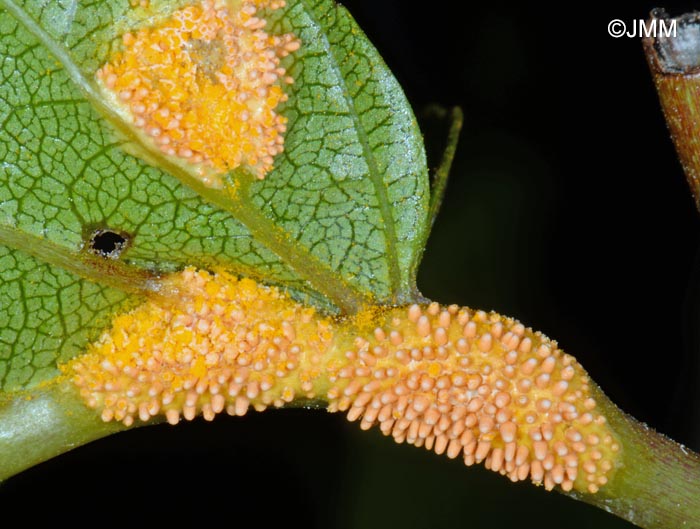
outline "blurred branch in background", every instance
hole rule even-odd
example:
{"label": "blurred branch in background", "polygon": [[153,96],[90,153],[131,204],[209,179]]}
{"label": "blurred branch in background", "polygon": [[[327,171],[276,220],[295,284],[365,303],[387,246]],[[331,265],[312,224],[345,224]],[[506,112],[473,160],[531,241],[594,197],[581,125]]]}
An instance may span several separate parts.
{"label": "blurred branch in background", "polygon": [[[666,28],[642,39],[645,57],[648,63],[670,134],[696,206],[700,210],[700,12],[694,11],[673,18],[663,9],[653,9],[647,22],[648,27]],[[700,256],[697,256],[689,286],[685,305],[686,369],[688,373],[680,382],[676,397],[680,411],[672,412],[674,422],[684,425],[684,436],[696,445],[700,437],[700,394],[697,387],[697,381],[700,377],[700,331],[698,324],[700,320]]]}
{"label": "blurred branch in background", "polygon": [[666,27],[674,30],[668,34],[659,31],[656,35],[643,37],[644,51],[652,73],[653,78],[671,135],[697,207],[700,209],[700,12],[687,13],[672,20],[664,9],[656,9],[651,12],[649,23],[658,28],[656,22],[663,22]]}

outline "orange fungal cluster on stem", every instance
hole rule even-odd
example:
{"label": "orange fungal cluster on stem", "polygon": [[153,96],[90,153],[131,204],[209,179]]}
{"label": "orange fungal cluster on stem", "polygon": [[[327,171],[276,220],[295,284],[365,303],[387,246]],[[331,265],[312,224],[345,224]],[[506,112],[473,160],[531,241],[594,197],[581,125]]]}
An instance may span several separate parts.
{"label": "orange fungal cluster on stem", "polygon": [[373,307],[345,320],[333,321],[294,301],[276,289],[222,273],[214,274],[188,269],[167,279],[170,291],[180,292],[178,299],[167,302],[149,301],[129,313],[116,317],[111,328],[82,355],[62,367],[89,407],[99,410],[104,421],[119,420],[128,425],[163,415],[171,424],[202,414],[208,421],[224,410],[231,415],[244,415],[250,406],[258,410],[283,406],[297,398],[326,400],[329,411],[344,411],[365,430],[375,425],[398,441],[424,447],[451,458],[462,457],[466,465],[479,463],[516,481],[529,479],[548,488],[595,493],[609,481],[620,455],[620,444],[592,396],[592,382],[574,358],[561,352],[555,342],[509,318],[454,306],[444,307],[436,303],[396,308]]}
{"label": "orange fungal cluster on stem", "polygon": [[201,412],[206,420],[212,420],[216,414],[225,411],[231,415],[244,415],[252,404],[260,412],[270,405],[282,406],[300,395],[309,398],[316,396],[312,382],[320,376],[320,367],[333,335],[332,322],[316,315],[314,310],[293,302],[276,289],[262,286],[249,279],[237,279],[223,272],[215,275],[189,268],[170,280],[170,288],[180,293],[180,297],[165,305],[148,302],[128,313],[117,317],[108,331],[83,354],[64,367],[90,407],[100,409],[103,421],[117,420],[131,426],[136,418],[145,421],[156,415],[163,415],[174,425],[183,417],[190,420]]}
{"label": "orange fungal cluster on stem", "polygon": [[196,165],[202,182],[212,187],[221,187],[220,174],[244,165],[261,179],[272,169],[275,156],[283,151],[286,118],[278,114],[276,108],[288,98],[280,85],[292,82],[279,60],[299,48],[300,43],[292,34],[272,35],[263,30],[267,22],[257,15],[258,8],[278,9],[284,6],[283,0],[245,0],[241,1],[206,0],[177,10],[166,21],[122,35],[122,49],[96,73],[98,80],[136,128],[143,132],[163,153]]}
{"label": "orange fungal cluster on stem", "polygon": [[359,420],[361,428],[368,429],[377,423],[384,435],[455,458],[461,456],[467,466],[483,462],[487,468],[507,476],[513,481],[530,479],[550,490],[557,484],[565,491],[574,489],[595,494],[607,482],[621,448],[591,394],[591,381],[573,357],[562,353],[555,342],[510,318],[451,305],[447,307],[432,303],[388,310],[371,322],[337,335],[333,356],[346,358],[346,362],[329,368],[329,380],[332,386],[328,394],[331,410],[348,411],[348,420]]}

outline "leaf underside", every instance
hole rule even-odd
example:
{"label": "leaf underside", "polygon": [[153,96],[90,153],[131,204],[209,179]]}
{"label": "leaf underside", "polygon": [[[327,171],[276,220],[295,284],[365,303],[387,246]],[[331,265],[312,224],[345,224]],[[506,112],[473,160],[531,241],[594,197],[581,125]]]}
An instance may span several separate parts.
{"label": "leaf underside", "polygon": [[[118,47],[121,34],[163,16],[185,3],[152,0],[148,11],[111,0],[79,4],[77,0],[16,2],[0,1],[0,390],[29,388],[56,375],[56,364],[77,355],[107,326],[112,315],[138,302],[140,296],[122,291],[99,270],[87,275],[65,263],[84,263],[90,235],[98,228],[125,233],[130,242],[119,258],[125,265],[155,274],[191,265],[210,269],[220,267],[287,289],[293,296],[331,311],[343,308],[343,298],[371,299],[380,303],[407,302],[415,293],[415,264],[427,229],[429,196],[427,170],[421,135],[411,110],[396,80],[346,10],[330,0],[289,0],[285,9],[269,13],[268,33],[294,33],[303,44],[284,64],[296,82],[286,89],[290,98],[281,111],[289,119],[284,152],[275,159],[275,167],[265,180],[250,182],[236,207],[193,185],[155,155],[150,163],[129,153],[150,151],[106,107],[94,85],[94,73]],[[330,292],[325,285],[327,277],[337,278],[340,288]],[[59,248],[65,257],[57,259],[52,248]]]}

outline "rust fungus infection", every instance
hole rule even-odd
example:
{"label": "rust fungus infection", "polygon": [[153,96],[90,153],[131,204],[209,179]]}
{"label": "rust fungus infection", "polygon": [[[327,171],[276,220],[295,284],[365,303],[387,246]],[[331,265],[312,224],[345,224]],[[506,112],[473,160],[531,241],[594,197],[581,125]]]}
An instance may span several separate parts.
{"label": "rust fungus infection", "polygon": [[276,113],[277,106],[288,98],[281,85],[294,82],[280,65],[281,58],[298,49],[301,44],[292,34],[272,35],[263,30],[267,22],[258,15],[258,8],[277,9],[285,6],[282,0],[252,0],[242,1],[206,0],[200,3],[179,9],[153,27],[147,27],[122,35],[122,48],[97,73],[97,78],[118,107],[123,108],[128,119],[164,153],[195,165],[200,178],[207,186],[218,187],[222,185],[220,174],[245,165],[260,179],[272,169],[275,156],[283,151],[286,118]]}
{"label": "rust fungus infection", "polygon": [[424,447],[451,458],[462,457],[466,465],[483,462],[487,468],[507,476],[513,481],[529,479],[550,491],[557,484],[563,489],[594,493],[607,482],[620,450],[619,444],[591,395],[590,379],[573,357],[559,351],[556,342],[510,318],[452,305],[447,307],[432,303],[388,310],[373,320],[371,328],[364,324],[337,334],[332,355],[337,361],[328,367],[330,410],[348,411],[348,419],[360,422],[360,428],[367,429],[378,424],[382,432],[398,441]]}
{"label": "rust fungus infection", "polygon": [[574,358],[561,352],[556,343],[512,319],[452,305],[445,308],[436,303],[398,308],[375,308],[339,322],[325,318],[273,288],[262,286],[250,280],[188,269],[169,278],[169,290],[181,293],[170,305],[149,302],[118,318],[89,351],[63,367],[87,404],[100,411],[103,421],[144,422],[159,414],[174,425],[183,417],[189,421],[201,413],[208,421],[224,410],[231,415],[244,415],[250,408],[280,407],[299,397],[326,400],[330,411],[343,411],[364,430],[377,425],[386,436],[456,458],[461,456],[467,465],[479,463],[516,481],[528,479],[545,487],[595,493],[608,482],[619,458],[620,446],[591,394],[592,382]]}
{"label": "rust fungus infection", "polygon": [[88,353],[71,362],[65,369],[74,375],[73,381],[90,407],[100,409],[103,421],[118,420],[130,426],[136,418],[146,422],[154,415],[164,415],[170,423],[176,424],[182,416],[190,421],[201,412],[207,421],[224,410],[233,415],[244,415],[252,404],[260,412],[270,405],[281,406],[295,398],[299,392],[310,399],[316,396],[312,382],[320,376],[319,369],[333,337],[332,322],[316,315],[314,310],[295,303],[276,289],[261,286],[249,279],[237,279],[225,273],[214,275],[188,268],[170,280],[169,289],[180,292],[181,297],[166,308],[150,301],[115,319],[110,330],[91,346]]}

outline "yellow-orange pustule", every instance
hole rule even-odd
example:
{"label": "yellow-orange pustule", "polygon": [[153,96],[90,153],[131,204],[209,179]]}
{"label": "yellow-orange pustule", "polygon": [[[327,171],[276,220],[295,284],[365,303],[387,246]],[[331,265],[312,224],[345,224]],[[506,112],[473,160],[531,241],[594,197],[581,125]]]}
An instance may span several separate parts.
{"label": "yellow-orange pustule", "polygon": [[436,303],[395,308],[373,307],[345,320],[332,320],[294,301],[276,289],[220,272],[216,274],[188,269],[165,280],[169,291],[178,291],[177,299],[150,301],[119,317],[85,353],[62,367],[88,406],[97,409],[105,421],[146,422],[155,416],[164,416],[171,424],[202,414],[207,421],[224,411],[231,415],[244,415],[251,406],[260,411],[269,406],[281,407],[299,397],[327,400],[329,411],[344,411],[365,430],[377,424],[385,435],[453,457],[462,456],[466,464],[481,463],[515,481],[529,479],[546,487],[595,493],[608,482],[619,459],[620,445],[597,406],[587,374],[574,358],[561,352],[555,342],[512,319],[453,305],[445,307]]}
{"label": "yellow-orange pustule", "polygon": [[291,34],[271,35],[264,31],[266,20],[258,15],[258,8],[274,10],[284,6],[284,0],[204,0],[173,12],[168,18],[123,34],[119,51],[97,71],[96,76],[107,97],[130,124],[140,131],[146,140],[164,153],[194,167],[195,173],[206,186],[222,187],[220,175],[241,166],[247,166],[256,177],[263,178],[272,169],[275,155],[282,153],[287,120],[277,112],[277,107],[288,98],[282,86],[294,82],[279,63],[281,59],[299,48],[300,42]]}

